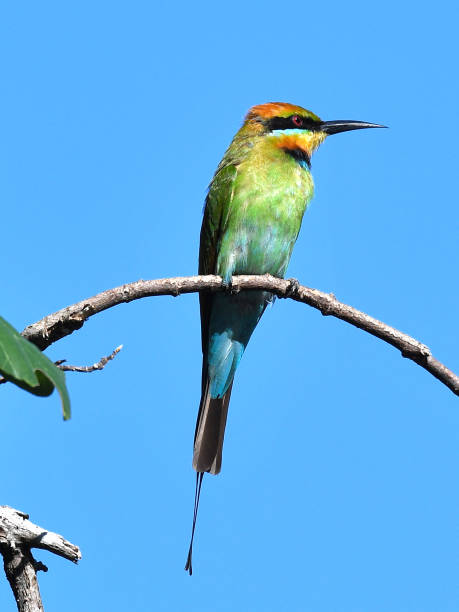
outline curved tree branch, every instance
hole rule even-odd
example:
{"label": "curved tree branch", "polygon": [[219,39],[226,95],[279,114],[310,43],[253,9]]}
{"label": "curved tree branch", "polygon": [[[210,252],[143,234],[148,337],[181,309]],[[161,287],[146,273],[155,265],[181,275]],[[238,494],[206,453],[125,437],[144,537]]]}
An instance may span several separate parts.
{"label": "curved tree branch", "polygon": [[410,359],[428,371],[459,396],[459,377],[433,357],[429,348],[411,337],[366,314],[338,301],[333,294],[329,294],[300,285],[295,279],[283,280],[270,275],[256,276],[249,275],[233,276],[230,288],[223,283],[221,277],[213,275],[202,276],[178,277],[145,281],[141,280],[105,291],[94,296],[58,311],[29,326],[21,334],[43,350],[53,343],[80,328],[88,318],[113,306],[150,296],[167,295],[177,296],[183,293],[253,290],[264,290],[269,291],[281,298],[289,298],[309,305],[319,310],[325,316],[331,315],[349,323],[385,341],[401,351],[402,356]]}

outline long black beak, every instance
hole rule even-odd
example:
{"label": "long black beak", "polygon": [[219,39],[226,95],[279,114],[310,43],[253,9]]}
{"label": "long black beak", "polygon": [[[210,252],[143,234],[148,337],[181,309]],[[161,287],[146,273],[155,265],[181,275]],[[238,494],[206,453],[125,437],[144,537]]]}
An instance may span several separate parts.
{"label": "long black beak", "polygon": [[325,121],[321,123],[320,129],[324,132],[329,135],[347,131],[354,130],[370,128],[386,128],[387,126],[371,123],[357,121],[347,120],[338,120],[334,121]]}

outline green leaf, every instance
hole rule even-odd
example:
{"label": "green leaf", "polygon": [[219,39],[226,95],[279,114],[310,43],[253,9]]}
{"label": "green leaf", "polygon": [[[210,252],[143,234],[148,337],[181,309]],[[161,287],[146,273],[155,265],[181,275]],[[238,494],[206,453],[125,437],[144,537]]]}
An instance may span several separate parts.
{"label": "green leaf", "polygon": [[61,398],[64,420],[70,419],[70,401],[65,382],[65,374],[34,345],[23,337],[6,321],[0,316],[0,373],[8,380],[31,393],[41,396],[48,396],[57,388]]}

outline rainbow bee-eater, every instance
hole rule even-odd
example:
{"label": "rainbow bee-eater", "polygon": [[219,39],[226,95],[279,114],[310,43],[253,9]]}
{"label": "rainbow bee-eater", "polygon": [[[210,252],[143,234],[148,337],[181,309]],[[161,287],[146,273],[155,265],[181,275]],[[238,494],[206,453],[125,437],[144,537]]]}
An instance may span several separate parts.
{"label": "rainbow bee-eater", "polygon": [[[384,127],[376,124],[348,120],[324,121],[307,109],[287,103],[268,103],[252,107],[223,157],[211,182],[206,200],[200,240],[199,274],[217,274],[230,286],[233,275],[248,274],[284,277],[305,211],[313,195],[313,179],[310,171],[312,154],[329,135],[356,129]],[[249,340],[266,307],[272,300],[272,294],[265,291],[242,291],[235,294],[228,292],[200,294],[203,363],[202,370],[202,392],[194,440],[193,466],[197,473],[195,504],[192,534],[186,569],[192,574],[191,555],[202,477],[205,472],[219,474],[221,467],[223,440],[234,375]]]}

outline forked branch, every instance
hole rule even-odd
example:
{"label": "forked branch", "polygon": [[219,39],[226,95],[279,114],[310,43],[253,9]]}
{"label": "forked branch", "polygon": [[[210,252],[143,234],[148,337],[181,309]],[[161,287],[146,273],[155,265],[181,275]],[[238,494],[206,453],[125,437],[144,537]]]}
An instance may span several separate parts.
{"label": "forked branch", "polygon": [[3,556],[5,572],[14,594],[19,612],[41,612],[43,608],[39,587],[36,574],[38,570],[48,571],[46,566],[33,558],[31,548],[38,548],[46,550],[77,563],[81,557],[81,553],[78,547],[72,544],[59,535],[41,528],[28,520],[28,515],[7,506],[0,506],[0,552]]}

